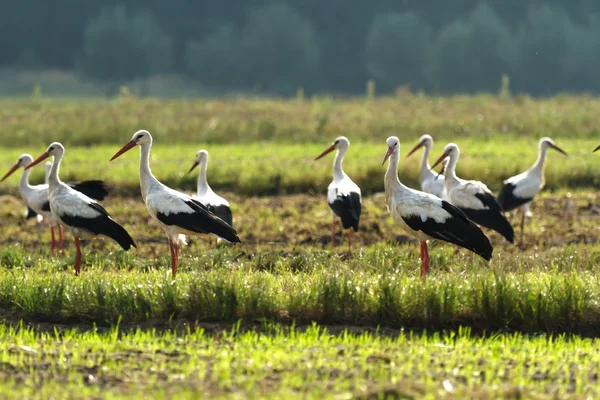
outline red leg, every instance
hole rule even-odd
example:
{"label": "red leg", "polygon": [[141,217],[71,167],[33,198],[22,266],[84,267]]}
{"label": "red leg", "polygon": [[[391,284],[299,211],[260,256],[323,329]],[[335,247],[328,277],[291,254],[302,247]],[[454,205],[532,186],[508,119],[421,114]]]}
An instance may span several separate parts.
{"label": "red leg", "polygon": [[427,243],[425,240],[421,241],[421,270],[420,277],[425,278],[429,271],[429,264],[430,260],[428,252]]}
{"label": "red leg", "polygon": [[169,239],[169,243],[171,255],[171,260],[172,272],[173,278],[175,277],[176,273],[177,266],[176,257],[175,246],[173,242]]}
{"label": "red leg", "polygon": [[51,251],[54,251],[55,249],[55,238],[54,227],[51,226]]}
{"label": "red leg", "polygon": [[335,241],[335,218],[332,219],[331,230],[331,242],[333,248]]}
{"label": "red leg", "polygon": [[62,227],[59,223],[58,225],[58,234],[59,232],[58,247],[60,249],[62,249],[63,245],[63,236]]}
{"label": "red leg", "polygon": [[177,270],[178,266],[179,252],[179,241],[178,241],[174,243],[175,255],[175,269],[173,273],[173,277],[175,277]]}
{"label": "red leg", "polygon": [[80,241],[78,237],[75,237],[76,252],[75,269],[75,274],[77,277],[80,273],[82,255],[80,247]]}

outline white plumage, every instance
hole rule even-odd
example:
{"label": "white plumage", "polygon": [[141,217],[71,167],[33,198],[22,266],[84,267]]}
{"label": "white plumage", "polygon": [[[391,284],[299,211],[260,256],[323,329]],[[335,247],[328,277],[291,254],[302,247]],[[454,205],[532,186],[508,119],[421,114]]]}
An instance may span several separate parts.
{"label": "white plumage", "polygon": [[443,197],[443,193],[445,189],[444,184],[444,175],[441,173],[439,174],[432,171],[428,162],[429,157],[433,144],[433,138],[427,134],[420,137],[416,146],[408,153],[407,158],[423,146],[424,150],[423,155],[420,165],[419,172],[421,188],[424,192],[429,193],[441,198]]}
{"label": "white plumage", "polygon": [[386,142],[388,149],[383,162],[390,158],[384,180],[386,205],[395,222],[399,224],[401,228],[421,242],[421,276],[424,277],[429,272],[429,258],[427,246],[427,239],[439,239],[453,243],[475,252],[486,260],[491,260],[492,248],[487,238],[479,228],[475,225],[458,209],[447,202],[434,195],[406,187],[399,181],[397,172],[400,150],[400,143],[397,137],[393,136],[388,138]]}
{"label": "white plumage", "polygon": [[460,209],[466,214],[469,219],[478,224],[494,230],[504,236],[508,241],[512,243],[514,239],[514,232],[512,227],[506,218],[502,213],[502,209],[498,201],[493,194],[485,184],[479,181],[459,179],[456,175],[455,168],[460,156],[460,150],[456,144],[451,143],[446,146],[442,155],[435,163],[432,168],[442,162],[445,158],[450,158],[445,169],[445,177],[444,181],[445,185],[444,199]]}
{"label": "white plumage", "polygon": [[140,146],[140,181],[141,193],[149,213],[162,227],[168,239],[171,252],[172,276],[176,277],[180,242],[182,235],[193,233],[212,233],[234,243],[240,241],[234,229],[207,209],[203,204],[187,195],[169,188],[157,180],[150,171],[149,160],[152,143],[152,137],[148,131],[140,130],[134,134],[131,140],[127,143],[112,157],[111,161],[135,146]]}
{"label": "white plumage", "polygon": [[498,199],[504,211],[511,211],[520,207],[523,211],[521,223],[521,243],[523,238],[524,222],[525,217],[531,217],[530,205],[533,198],[545,186],[544,169],[548,149],[552,148],[565,155],[567,154],[553,142],[552,138],[544,137],[539,140],[538,147],[538,156],[534,164],[526,171],[518,175],[506,179],[498,197]]}
{"label": "white plumage", "polygon": [[314,160],[317,160],[334,150],[337,150],[333,165],[333,181],[328,185],[327,194],[327,201],[332,211],[331,242],[333,246],[335,238],[335,220],[336,216],[340,217],[343,228],[347,230],[349,250],[351,250],[352,229],[358,232],[362,205],[361,190],[342,169],[344,155],[350,144],[349,140],[345,136],[340,136],[324,151]]}

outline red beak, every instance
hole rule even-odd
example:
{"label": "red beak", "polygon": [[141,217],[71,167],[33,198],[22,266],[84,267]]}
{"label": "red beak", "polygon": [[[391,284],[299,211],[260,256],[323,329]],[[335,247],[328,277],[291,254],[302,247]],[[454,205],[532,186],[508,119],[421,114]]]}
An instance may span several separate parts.
{"label": "red beak", "polygon": [[132,148],[136,146],[136,142],[132,140],[125,144],[109,161],[109,162],[112,161],[117,158],[121,155],[126,152]]}
{"label": "red beak", "polygon": [[45,152],[41,155],[24,169],[27,170],[38,164],[44,160],[50,157],[50,154],[47,152]]}
{"label": "red beak", "polygon": [[0,181],[1,182],[5,180],[7,178],[19,168],[19,165],[17,164],[15,164],[4,176]]}
{"label": "red beak", "polygon": [[194,168],[200,164],[196,161],[194,161],[194,162],[188,173],[191,173]]}
{"label": "red beak", "polygon": [[393,152],[393,148],[389,147],[385,155],[383,160],[382,165],[383,166],[387,160],[391,155]]}
{"label": "red beak", "polygon": [[431,167],[432,170],[434,168],[443,161],[448,155],[445,153],[438,158],[438,159]]}
{"label": "red beak", "polygon": [[408,153],[406,158],[407,158],[423,146],[423,143],[419,143]]}
{"label": "red beak", "polygon": [[318,160],[335,149],[335,147],[336,146],[332,145],[329,147],[322,153],[317,157],[316,156],[315,161]]}
{"label": "red beak", "polygon": [[555,149],[556,150],[566,156],[567,154],[566,152],[559,147],[553,144],[549,144],[551,148]]}

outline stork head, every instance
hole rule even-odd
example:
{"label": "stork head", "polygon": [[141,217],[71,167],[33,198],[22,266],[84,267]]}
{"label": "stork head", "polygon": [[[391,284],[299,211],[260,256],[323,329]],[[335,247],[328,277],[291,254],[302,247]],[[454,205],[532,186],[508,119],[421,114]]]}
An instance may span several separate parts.
{"label": "stork head", "polygon": [[433,139],[430,135],[426,134],[420,137],[418,142],[416,146],[407,154],[407,158],[415,152],[422,147],[431,148],[433,144]]}
{"label": "stork head", "polygon": [[344,151],[349,147],[350,143],[348,139],[344,136],[340,136],[335,139],[335,141],[317,157],[314,159],[317,160],[334,150]]}
{"label": "stork head", "polygon": [[64,154],[65,150],[63,145],[58,142],[52,142],[48,147],[46,151],[24,169],[29,169],[45,160],[50,157],[61,158]]}
{"label": "stork head", "polygon": [[152,136],[148,131],[144,130],[139,130],[133,135],[131,140],[124,145],[110,160],[111,162],[118,157],[132,148],[139,145],[139,146],[152,143]]}
{"label": "stork head", "polygon": [[197,151],[193,164],[188,173],[190,173],[196,166],[201,165],[205,165],[208,161],[208,151],[204,149]]}
{"label": "stork head", "polygon": [[431,169],[435,168],[438,165],[447,158],[456,158],[460,155],[460,151],[458,147],[455,143],[450,143],[445,146],[444,151],[444,152],[437,160],[432,166]]}
{"label": "stork head", "polygon": [[390,136],[386,141],[387,146],[388,148],[383,160],[382,165],[384,165],[388,158],[393,154],[399,154],[400,148],[400,143],[399,139],[395,136]]}
{"label": "stork head", "polygon": [[18,169],[21,168],[25,168],[33,162],[33,157],[29,154],[22,154],[18,159],[17,161],[5,175],[0,179],[0,183],[6,179]]}
{"label": "stork head", "polygon": [[555,143],[551,138],[547,137],[542,137],[539,142],[539,146],[540,150],[543,150],[547,148],[551,148],[565,155],[565,156],[568,154],[555,144]]}

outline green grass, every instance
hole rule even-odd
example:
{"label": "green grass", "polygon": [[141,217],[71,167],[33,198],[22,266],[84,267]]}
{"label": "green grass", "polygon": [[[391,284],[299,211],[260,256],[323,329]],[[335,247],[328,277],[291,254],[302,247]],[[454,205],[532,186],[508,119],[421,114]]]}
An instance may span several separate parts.
{"label": "green grass", "polygon": [[[332,141],[334,137],[327,137],[319,144],[300,144],[296,145],[271,143],[208,145],[200,139],[193,145],[170,145],[158,142],[153,148],[151,166],[157,178],[171,187],[195,192],[197,172],[187,173],[198,149],[205,148],[210,152],[208,179],[215,191],[227,191],[246,196],[298,193],[324,193],[332,177],[333,155],[317,161],[313,161]],[[532,138],[497,138],[490,140],[479,138],[454,139],[461,147],[461,156],[456,173],[463,178],[481,180],[494,190],[499,190],[503,180],[530,167],[537,157],[537,141]],[[61,169],[62,180],[103,179],[112,184],[116,192],[128,195],[139,195],[139,149],[134,149],[112,162],[107,161],[131,138],[131,132],[124,132],[119,144],[96,146],[92,148],[68,147]],[[556,152],[550,152],[546,168],[547,189],[565,187],[594,187],[600,184],[600,155],[590,153],[596,147],[597,139],[570,139],[556,142],[570,154],[567,158]],[[383,178],[386,167],[380,165],[386,150],[385,136],[376,143],[353,142],[344,160],[344,169],[366,194],[383,191]],[[417,142],[418,136],[402,142],[402,159],[399,169],[400,179],[409,186],[419,187],[418,174],[421,152],[405,159],[406,155]],[[3,175],[16,161],[21,154],[27,152],[37,158],[50,143],[39,143],[39,145],[20,148],[0,148],[0,171]],[[19,174],[0,184],[0,193],[16,193]],[[434,148],[430,163],[443,152],[444,141],[439,140]],[[43,167],[34,169],[33,179],[39,181],[43,175]]]}
{"label": "green grass", "polygon": [[186,327],[177,331],[136,330],[122,331],[116,328],[101,332],[97,330],[58,330],[40,331],[25,327],[0,325],[1,389],[4,398],[115,398],[192,398],[205,397],[242,398],[360,398],[364,399],[403,398],[568,398],[587,398],[599,396],[597,369],[600,358],[597,340],[568,337],[506,335],[502,334],[473,336],[468,329],[429,335],[410,332],[389,332],[331,331],[315,325],[302,330],[264,324],[255,330]]}

